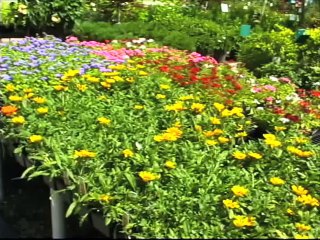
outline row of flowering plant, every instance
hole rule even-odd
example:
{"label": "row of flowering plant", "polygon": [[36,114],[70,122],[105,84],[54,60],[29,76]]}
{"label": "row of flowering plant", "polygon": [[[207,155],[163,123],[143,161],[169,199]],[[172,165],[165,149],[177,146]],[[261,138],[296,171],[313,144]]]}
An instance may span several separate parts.
{"label": "row of flowering plant", "polygon": [[[318,98],[317,94],[302,98],[288,79],[257,79],[239,68],[218,64],[215,60],[192,53],[166,48],[147,47],[133,52],[118,44],[80,44],[74,39],[66,43],[50,38],[43,40],[28,38],[15,44],[1,45],[2,55],[0,59],[1,95],[4,104],[1,108],[1,120],[5,125],[2,136],[19,142],[18,152],[23,148],[34,165],[23,174],[31,178],[41,175],[63,178],[68,183],[67,190],[73,192],[73,201],[68,210],[67,215],[78,212],[82,205],[93,211],[99,209],[106,218],[106,224],[113,222],[123,222],[123,229],[127,234],[141,238],[316,238],[320,236],[318,225],[320,201],[319,184],[319,146],[311,142],[310,132],[319,126]],[[255,134],[260,121],[265,123],[259,134]],[[310,111],[303,111],[307,104]]]}

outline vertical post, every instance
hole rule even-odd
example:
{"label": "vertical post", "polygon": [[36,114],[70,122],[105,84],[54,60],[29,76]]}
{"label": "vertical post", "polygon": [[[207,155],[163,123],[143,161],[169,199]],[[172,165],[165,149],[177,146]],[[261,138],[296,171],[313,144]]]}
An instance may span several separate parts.
{"label": "vertical post", "polygon": [[52,238],[55,239],[61,239],[66,238],[66,226],[65,209],[63,195],[63,193],[56,190],[55,182],[53,181],[50,185],[50,190],[51,210],[51,216],[52,234]]}
{"label": "vertical post", "polygon": [[4,158],[6,157],[6,153],[5,149],[4,140],[1,139],[1,146],[0,163],[0,202],[3,202],[4,198],[3,181],[3,166]]}

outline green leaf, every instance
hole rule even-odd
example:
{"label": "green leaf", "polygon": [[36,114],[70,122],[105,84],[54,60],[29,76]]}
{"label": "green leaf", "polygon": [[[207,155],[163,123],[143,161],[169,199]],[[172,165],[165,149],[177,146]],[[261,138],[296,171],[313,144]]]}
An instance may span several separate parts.
{"label": "green leaf", "polygon": [[72,202],[69,206],[66,212],[66,216],[65,214],[66,218],[67,218],[71,215],[76,207],[77,207],[78,203],[77,201],[73,202]]}
{"label": "green leaf", "polygon": [[134,191],[135,189],[136,191],[136,180],[134,176],[130,173],[125,173],[125,177],[126,177],[130,184]]}

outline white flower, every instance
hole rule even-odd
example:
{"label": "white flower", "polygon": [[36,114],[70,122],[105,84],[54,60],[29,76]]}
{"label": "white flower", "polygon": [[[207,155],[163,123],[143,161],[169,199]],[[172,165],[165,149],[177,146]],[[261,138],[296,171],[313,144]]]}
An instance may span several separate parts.
{"label": "white flower", "polygon": [[260,102],[256,99],[255,98],[253,102],[257,104],[260,104]]}
{"label": "white flower", "polygon": [[18,11],[19,12],[23,14],[24,15],[26,15],[28,12],[27,6],[23,4],[19,4]]}
{"label": "white flower", "polygon": [[97,12],[97,8],[94,7],[94,8],[91,9],[95,12],[96,10]]}
{"label": "white flower", "polygon": [[140,42],[142,42],[146,41],[146,38],[139,38]]}
{"label": "white flower", "polygon": [[273,76],[271,76],[268,78],[272,81],[278,81],[278,78]]}
{"label": "white flower", "polygon": [[281,100],[276,100],[275,102],[278,104],[282,102]]}
{"label": "white flower", "polygon": [[116,40],[112,40],[111,43],[118,43],[118,41]]}
{"label": "white flower", "polygon": [[139,151],[140,150],[143,148],[141,144],[139,142],[135,142],[136,147]]}
{"label": "white flower", "polygon": [[154,39],[148,39],[147,42],[150,43],[154,42]]}
{"label": "white flower", "polygon": [[142,45],[138,48],[142,49],[146,49],[146,46],[144,45]]}
{"label": "white flower", "polygon": [[132,43],[130,42],[126,42],[126,47],[128,48],[132,47]]}
{"label": "white flower", "polygon": [[93,2],[91,2],[90,5],[91,6],[93,7],[97,5]]}
{"label": "white flower", "polygon": [[279,119],[282,123],[286,123],[290,122],[290,120],[286,118],[281,118]]}
{"label": "white flower", "polygon": [[52,22],[59,23],[61,22],[61,18],[57,15],[55,14],[54,16],[53,14],[51,18]]}
{"label": "white flower", "polygon": [[256,109],[260,111],[264,110],[264,108],[262,107],[257,107]]}

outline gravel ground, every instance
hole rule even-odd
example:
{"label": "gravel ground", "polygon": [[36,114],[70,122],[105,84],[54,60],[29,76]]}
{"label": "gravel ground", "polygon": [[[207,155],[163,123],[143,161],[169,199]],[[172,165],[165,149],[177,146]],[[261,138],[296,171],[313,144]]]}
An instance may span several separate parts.
{"label": "gravel ground", "polygon": [[[19,238],[51,238],[51,217],[50,212],[49,189],[44,183],[41,178],[29,181],[22,179],[12,180],[20,176],[24,169],[13,160],[7,158],[4,167],[3,165],[4,197],[4,202],[0,203],[0,216],[13,230],[17,234]],[[89,222],[85,222],[83,226],[80,227],[77,217],[71,217],[67,219],[67,231],[68,237],[75,238],[106,238],[92,227]]]}

